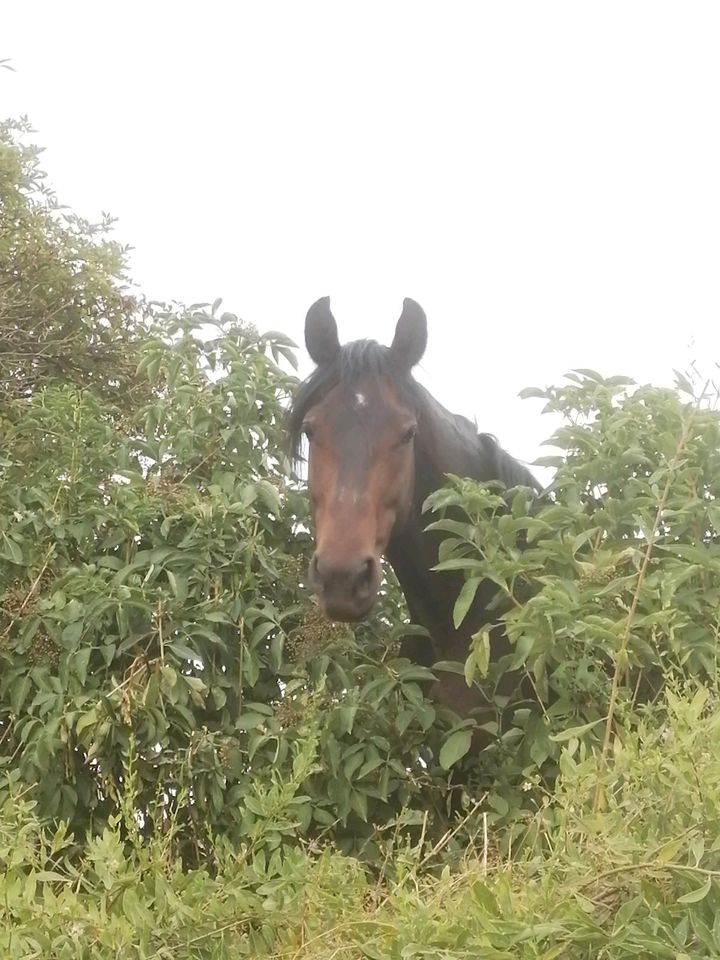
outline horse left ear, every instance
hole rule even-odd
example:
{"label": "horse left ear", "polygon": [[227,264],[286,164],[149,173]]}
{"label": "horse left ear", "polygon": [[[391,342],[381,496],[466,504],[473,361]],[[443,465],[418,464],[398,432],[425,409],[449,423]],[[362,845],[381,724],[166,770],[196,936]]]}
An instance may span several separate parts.
{"label": "horse left ear", "polygon": [[391,356],[395,364],[409,372],[421,359],[424,354],[427,344],[427,319],[422,307],[415,301],[406,297],[403,302],[403,309],[397,324],[393,341],[390,350]]}
{"label": "horse left ear", "polygon": [[316,301],[310,308],[306,316],[305,327],[305,340],[307,349],[311,358],[318,366],[332,363],[340,352],[341,347],[339,342],[336,322],[330,309],[330,298],[326,296]]}

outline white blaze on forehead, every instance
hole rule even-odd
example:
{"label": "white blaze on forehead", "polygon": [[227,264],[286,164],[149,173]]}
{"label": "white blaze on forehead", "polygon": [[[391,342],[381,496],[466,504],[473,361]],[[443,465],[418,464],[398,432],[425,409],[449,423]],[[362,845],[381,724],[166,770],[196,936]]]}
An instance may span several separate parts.
{"label": "white blaze on forehead", "polygon": [[367,406],[367,400],[364,394],[360,393],[356,393],[355,396],[356,403],[356,407],[361,408]]}
{"label": "white blaze on forehead", "polygon": [[337,493],[337,499],[340,504],[350,503],[355,506],[360,502],[360,494],[355,490],[350,490],[345,486],[341,486]]}

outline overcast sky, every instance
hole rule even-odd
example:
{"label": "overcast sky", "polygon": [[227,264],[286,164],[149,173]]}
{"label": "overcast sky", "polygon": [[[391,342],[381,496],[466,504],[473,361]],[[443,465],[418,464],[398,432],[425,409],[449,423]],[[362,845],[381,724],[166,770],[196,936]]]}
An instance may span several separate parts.
{"label": "overcast sky", "polygon": [[535,402],[516,398],[523,386],[557,383],[568,369],[584,366],[670,384],[673,368],[696,358],[706,373],[720,357],[720,6],[714,2],[420,2],[211,2],[36,2],[3,7],[0,50],[18,72],[0,71],[1,115],[28,114],[46,151],[43,163],[62,200],[90,219],[104,210],[119,218],[116,237],[133,246],[132,274],[150,297],[204,302],[222,296],[225,307],[264,329],[281,329],[300,342],[306,308],[319,296],[330,294],[343,340],[368,335],[389,343],[404,295],[418,299],[429,316],[429,348],[418,376],[446,406],[476,419],[516,455],[532,461],[552,427]]}

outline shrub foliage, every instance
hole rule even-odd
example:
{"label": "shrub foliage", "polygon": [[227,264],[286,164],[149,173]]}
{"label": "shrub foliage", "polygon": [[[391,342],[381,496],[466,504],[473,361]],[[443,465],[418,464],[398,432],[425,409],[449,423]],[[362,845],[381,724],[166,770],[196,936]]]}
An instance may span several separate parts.
{"label": "shrub foliage", "polygon": [[[45,250],[36,281],[19,265],[15,296],[3,301],[0,331],[29,354],[43,353],[31,337],[47,340],[53,374],[40,362],[22,367],[19,350],[4,359],[3,454],[0,464],[0,658],[0,716],[3,763],[32,790],[42,815],[66,819],[79,834],[103,830],[119,801],[131,737],[137,744],[137,803],[148,832],[158,828],[148,810],[159,795],[171,810],[180,791],[191,798],[178,815],[187,820],[188,855],[201,859],[213,834],[244,837],[258,812],[256,790],[291,768],[309,730],[317,740],[317,756],[295,804],[292,831],[346,834],[350,846],[371,839],[371,820],[435,801],[444,776],[418,764],[418,753],[433,736],[434,708],[423,699],[419,684],[429,674],[396,656],[402,625],[396,591],[390,582],[373,621],[353,633],[322,621],[302,584],[309,544],[305,497],[289,479],[283,449],[284,403],[295,382],[286,367],[295,360],[289,341],[279,333],[263,334],[214,306],[170,309],[139,305],[121,293],[121,263],[102,233],[88,228],[79,243],[77,225],[36,195],[35,153],[12,144],[6,126],[4,147],[15,161],[16,178],[5,185],[13,217],[4,224],[10,256],[32,247]],[[51,285],[32,329],[20,331],[16,305],[35,284]],[[75,304],[70,319],[49,330],[44,320],[57,295]],[[56,247],[57,270],[72,262],[57,283],[42,272]],[[113,309],[104,337],[105,306]]]}
{"label": "shrub foliage", "polygon": [[[525,396],[545,399],[545,411],[562,415],[563,425],[546,441],[559,452],[539,461],[556,469],[554,479],[540,506],[526,491],[508,492],[457,477],[430,498],[428,509],[439,516],[432,525],[446,532],[438,568],[463,569],[467,578],[455,610],[459,622],[470,593],[484,577],[496,583],[511,644],[507,656],[490,664],[487,631],[476,634],[467,663],[456,665],[470,683],[478,683],[489,695],[484,723],[499,736],[486,759],[492,771],[520,775],[537,784],[556,767],[563,742],[586,743],[606,754],[617,722],[628,720],[639,706],[653,701],[669,679],[692,675],[716,684],[720,601],[720,419],[707,383],[696,391],[684,375],[678,375],[678,390],[636,386],[622,376],[605,380],[592,371],[578,371],[560,388],[525,390]],[[504,673],[524,673],[534,695],[513,702],[493,693]]]}
{"label": "shrub foliage", "polygon": [[[494,581],[510,640],[507,657],[490,663],[488,634],[476,634],[466,662],[448,665],[485,690],[488,708],[476,719],[495,735],[479,759],[466,758],[470,724],[424,698],[431,672],[399,657],[400,640],[413,629],[390,571],[372,620],[354,629],[325,622],[303,584],[310,542],[306,499],[284,456],[284,408],[294,381],[294,345],[279,332],[261,333],[214,303],[186,307],[149,304],[130,292],[123,251],[109,239],[110,219],[93,226],[64,211],[47,188],[24,123],[0,126],[0,846],[3,955],[76,957],[293,956],[707,957],[720,953],[717,832],[720,791],[716,700],[720,586],[720,421],[712,395],[679,375],[675,391],[577,370],[560,387],[526,390],[564,423],[552,436],[554,481],[543,499],[454,476],[427,501],[427,521],[446,534],[437,563],[467,574],[454,614],[459,623],[481,578]],[[457,824],[448,815],[447,781],[463,762],[468,768],[465,815]],[[508,672],[524,679],[523,697],[509,700],[496,692]]]}

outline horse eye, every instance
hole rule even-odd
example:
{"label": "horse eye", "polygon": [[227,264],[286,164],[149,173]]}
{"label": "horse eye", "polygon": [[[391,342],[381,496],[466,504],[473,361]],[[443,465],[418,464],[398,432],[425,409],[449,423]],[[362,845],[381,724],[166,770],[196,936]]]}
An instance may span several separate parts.
{"label": "horse eye", "polygon": [[407,444],[411,442],[415,437],[417,433],[417,425],[413,425],[406,430],[402,437],[401,444]]}
{"label": "horse eye", "polygon": [[311,424],[306,422],[302,426],[302,432],[305,437],[309,440],[312,438],[313,428]]}

